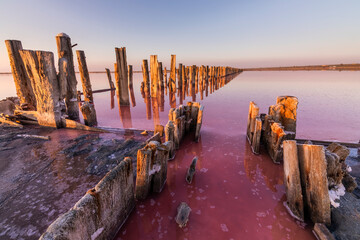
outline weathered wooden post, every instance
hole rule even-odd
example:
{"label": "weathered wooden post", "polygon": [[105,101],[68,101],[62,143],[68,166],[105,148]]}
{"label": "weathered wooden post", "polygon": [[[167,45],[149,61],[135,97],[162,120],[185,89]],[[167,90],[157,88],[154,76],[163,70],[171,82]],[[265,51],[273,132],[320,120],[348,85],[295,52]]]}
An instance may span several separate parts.
{"label": "weathered wooden post", "polygon": [[298,157],[300,169],[301,180],[301,184],[303,189],[304,195],[305,208],[309,214],[311,220],[315,223],[324,223],[328,225],[331,223],[331,217],[330,202],[328,188],[327,171],[326,173],[327,166],[324,147],[319,145],[310,145],[306,144],[302,145],[301,144],[297,146],[298,148]]}
{"label": "weathered wooden post", "polygon": [[77,50],[76,52],[78,61],[79,69],[80,74],[82,83],[84,99],[85,103],[81,105],[81,108],[80,108],[84,118],[85,125],[92,126],[98,125],[97,124],[96,110],[95,112],[93,97],[91,84],[85,57],[84,51]]}
{"label": "weathered wooden post", "polygon": [[137,171],[136,184],[135,193],[136,199],[141,200],[147,199],[146,198],[149,193],[151,189],[151,175],[149,174],[152,163],[152,150],[145,147],[143,148],[138,150],[137,155]]}
{"label": "weathered wooden post", "polygon": [[196,157],[194,157],[190,166],[187,172],[186,179],[187,183],[190,184],[192,183],[192,180],[196,170],[196,165],[198,158]]}
{"label": "weathered wooden post", "polygon": [[107,75],[109,83],[109,85],[110,89],[114,89],[115,87],[114,83],[113,83],[110,70],[107,68],[105,68]]}
{"label": "weathered wooden post", "polygon": [[281,117],[281,122],[284,127],[285,131],[291,131],[295,133],[296,133],[296,128],[297,110],[298,100],[296,97],[292,96],[278,96],[277,99],[276,103],[283,106],[280,111]]}
{"label": "weathered wooden post", "polygon": [[255,123],[254,130],[251,143],[250,142],[252,149],[253,153],[258,154],[260,153],[260,144],[261,136],[262,126],[262,122],[259,116],[255,118]]}
{"label": "weathered wooden post", "polygon": [[37,103],[36,103],[38,115],[37,118],[39,125],[47,126],[52,127],[61,127],[62,123],[61,119],[60,94],[59,83],[57,78],[56,71],[54,64],[54,57],[52,52],[38,51],[24,50],[20,50],[20,55],[23,61],[25,66],[32,85],[34,94],[36,98]]}
{"label": "weathered wooden post", "polygon": [[131,98],[132,107],[135,107],[136,105],[135,96],[133,86],[133,69],[132,65],[129,65],[128,68],[128,86]]}
{"label": "weathered wooden post", "polygon": [[[61,33],[56,36],[57,49],[58,53],[59,63],[60,65],[60,59],[65,59],[67,63],[68,69],[68,73],[66,74],[67,84],[66,82],[67,90],[65,100],[66,107],[67,109],[67,113],[70,119],[75,120],[79,120],[79,109],[77,99],[77,82],[75,74],[73,55],[72,48],[71,39],[66,33]],[[62,74],[63,68],[59,66],[59,73]]]}
{"label": "weathered wooden post", "polygon": [[258,117],[259,113],[259,107],[252,101],[251,100],[249,107],[248,119],[247,124],[247,137],[250,144],[252,143],[252,141],[254,134],[255,127],[256,117]]}
{"label": "weathered wooden post", "polygon": [[199,142],[200,132],[202,124],[202,122],[204,106],[200,105],[200,107],[198,111],[196,126],[195,135],[195,141],[198,142]]}
{"label": "weathered wooden post", "polygon": [[162,62],[160,62],[158,63],[158,67],[159,83],[159,87],[162,91],[164,88],[164,76],[163,71]]}
{"label": "weathered wooden post", "polygon": [[171,55],[171,67],[170,71],[169,86],[169,91],[172,92],[176,92],[176,55]]}
{"label": "weathered wooden post", "polygon": [[91,84],[89,75],[84,51],[78,50],[76,51],[80,74],[82,83],[84,99],[84,101],[86,101],[90,103],[93,103],[93,97]]}
{"label": "weathered wooden post", "polygon": [[292,214],[298,218],[303,221],[304,219],[304,213],[303,198],[301,184],[300,172],[299,167],[298,152],[297,148],[296,141],[292,140],[287,140],[283,142],[283,147],[284,155],[283,153],[284,180],[285,188],[286,186],[287,206],[288,210],[290,210]]}
{"label": "weathered wooden post", "polygon": [[120,101],[120,105],[124,106],[128,106],[130,105],[128,88],[128,81],[127,64],[126,49],[127,48],[124,47],[120,48],[115,48],[116,59],[117,63],[117,69],[115,69],[115,73],[118,72],[118,74],[115,74],[116,86],[117,91]]}
{"label": "weathered wooden post", "polygon": [[11,68],[13,77],[15,84],[17,95],[20,101],[20,105],[25,109],[32,110],[36,110],[36,101],[29,77],[28,76],[22,59],[18,50],[22,50],[22,45],[20,41],[14,40],[4,40],[7,48]]}
{"label": "weathered wooden post", "polygon": [[158,94],[158,84],[159,80],[158,69],[158,64],[157,55],[151,55],[150,58],[150,63],[151,81],[151,97],[156,98]]}
{"label": "weathered wooden post", "polygon": [[143,80],[144,84],[144,89],[145,93],[149,98],[150,96],[150,85],[149,74],[148,61],[145,59],[144,58],[142,65]]}
{"label": "weathered wooden post", "polygon": [[158,145],[155,151],[155,160],[154,165],[157,165],[159,170],[158,172],[154,174],[153,179],[153,192],[155,192],[160,193],[162,190],[166,182],[167,178],[168,153],[169,154],[167,149],[164,145],[160,145],[159,147]]}

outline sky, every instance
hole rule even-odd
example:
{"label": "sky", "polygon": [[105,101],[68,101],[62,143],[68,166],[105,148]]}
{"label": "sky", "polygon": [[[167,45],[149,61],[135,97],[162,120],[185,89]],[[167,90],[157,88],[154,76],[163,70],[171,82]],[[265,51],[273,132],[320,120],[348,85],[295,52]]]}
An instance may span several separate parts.
{"label": "sky", "polygon": [[346,63],[360,63],[360,1],[319,0],[315,1],[301,0],[254,0],[214,1],[210,0],[176,1],[169,0],[147,1],[130,0],[124,1],[63,0],[59,1],[45,0],[0,0],[0,72],[11,71],[4,41],[9,39],[21,40],[24,49],[53,51],[57,63],[57,54],[55,36],[62,31],[70,36],[73,44],[79,44],[73,50],[84,50],[89,71],[103,71],[105,67],[112,69],[115,61],[115,47],[127,47],[127,64],[132,64],[135,70],[140,70],[142,59],[149,59],[151,55],[158,55],[158,60],[169,68],[171,54],[177,54],[177,63],[188,65],[218,65],[238,67],[256,67]]}

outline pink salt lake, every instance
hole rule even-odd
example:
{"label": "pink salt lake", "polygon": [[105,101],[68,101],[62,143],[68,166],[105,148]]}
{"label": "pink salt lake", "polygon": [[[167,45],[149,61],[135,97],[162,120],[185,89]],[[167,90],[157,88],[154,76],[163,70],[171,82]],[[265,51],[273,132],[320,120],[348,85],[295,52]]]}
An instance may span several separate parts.
{"label": "pink salt lake", "polygon": [[[266,113],[269,105],[274,104],[278,95],[293,95],[299,98],[298,113],[297,137],[321,140],[334,140],[356,142],[360,139],[360,120],[359,94],[360,84],[358,72],[246,72],[239,75],[225,86],[200,100],[200,93],[195,99],[205,106],[203,124],[199,143],[195,143],[190,139],[184,139],[173,161],[169,162],[167,182],[162,193],[150,195],[148,199],[138,203],[134,211],[119,232],[116,239],[314,239],[311,232],[311,225],[298,222],[289,215],[283,205],[286,198],[283,183],[283,172],[282,165],[274,165],[263,148],[260,156],[253,155],[245,138],[245,132],[249,102],[253,100],[259,105],[261,113]],[[110,92],[95,94],[95,103],[99,125],[111,127],[129,127],[152,130],[154,127],[154,117],[157,113],[152,112],[151,119],[147,119],[146,106],[139,90],[142,74],[134,74],[134,85],[136,106],[119,110],[115,96],[115,107],[111,109]],[[180,229],[175,222],[176,208],[182,202],[187,202],[192,209],[187,227]],[[11,75],[0,75],[0,99],[15,94]],[[186,170],[194,156],[199,156],[195,177],[192,184],[188,185],[185,181]],[[108,87],[106,74],[90,74],[94,90]],[[164,112],[159,112],[159,119],[155,116],[155,121],[165,126],[168,119],[169,97],[165,96]],[[191,101],[191,97],[187,97],[184,102]],[[180,102],[177,97],[177,107]]]}

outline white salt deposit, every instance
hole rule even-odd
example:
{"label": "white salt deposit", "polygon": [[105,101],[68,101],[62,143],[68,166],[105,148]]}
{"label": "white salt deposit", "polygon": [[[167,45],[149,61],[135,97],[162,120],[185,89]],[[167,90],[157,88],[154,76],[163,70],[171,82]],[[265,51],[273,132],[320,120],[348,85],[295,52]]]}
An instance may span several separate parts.
{"label": "white salt deposit", "polygon": [[333,205],[336,208],[340,206],[340,203],[336,202],[336,200],[339,200],[341,196],[344,196],[345,194],[345,188],[342,183],[332,188],[334,189],[329,190],[329,196],[332,207]]}

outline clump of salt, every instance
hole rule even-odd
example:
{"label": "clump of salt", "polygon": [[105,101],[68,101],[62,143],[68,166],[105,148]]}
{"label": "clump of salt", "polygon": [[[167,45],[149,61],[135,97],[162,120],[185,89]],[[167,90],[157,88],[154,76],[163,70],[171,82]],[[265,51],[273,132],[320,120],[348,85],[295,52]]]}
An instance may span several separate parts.
{"label": "clump of salt", "polygon": [[335,207],[336,208],[340,206],[340,203],[336,202],[336,200],[339,200],[341,196],[344,196],[345,194],[345,188],[343,184],[341,183],[340,183],[333,188],[329,190],[329,196],[331,205]]}

